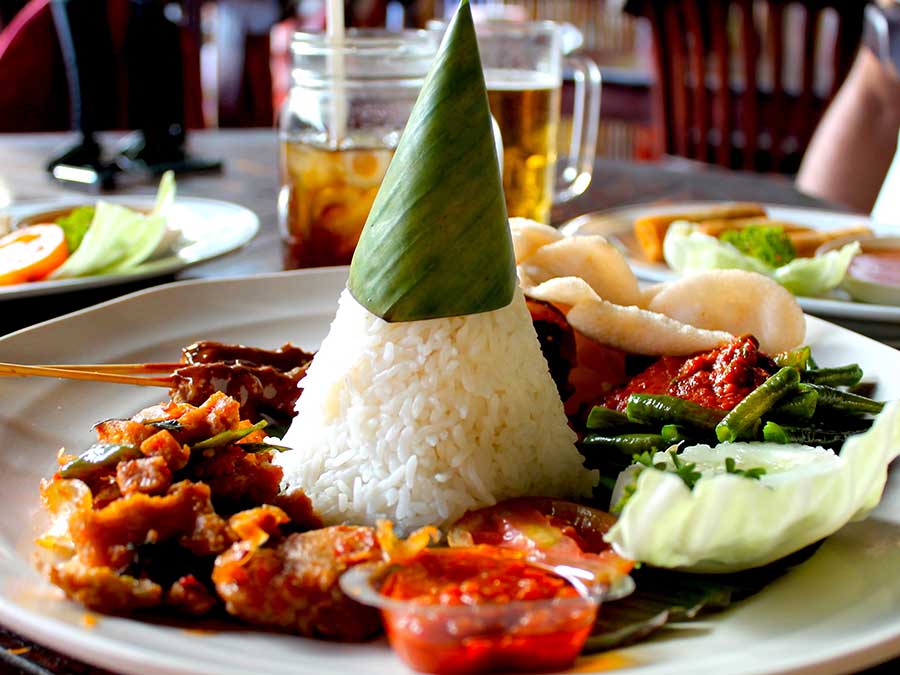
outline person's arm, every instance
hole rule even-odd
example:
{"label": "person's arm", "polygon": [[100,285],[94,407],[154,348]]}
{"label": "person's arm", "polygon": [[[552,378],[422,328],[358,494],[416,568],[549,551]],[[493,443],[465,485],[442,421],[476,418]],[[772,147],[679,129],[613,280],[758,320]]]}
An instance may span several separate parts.
{"label": "person's arm", "polygon": [[807,193],[866,212],[871,210],[895,154],[900,126],[900,81],[868,48],[862,48],[851,71],[819,125],[804,156],[797,178],[797,186]]}

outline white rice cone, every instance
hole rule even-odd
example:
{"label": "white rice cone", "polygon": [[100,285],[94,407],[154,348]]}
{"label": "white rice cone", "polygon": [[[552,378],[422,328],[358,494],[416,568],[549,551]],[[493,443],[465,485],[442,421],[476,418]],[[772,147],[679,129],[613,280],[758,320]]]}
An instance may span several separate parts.
{"label": "white rice cone", "polygon": [[303,488],[326,523],[374,524],[377,519],[391,519],[402,533],[427,524],[449,524],[468,510],[514,496],[585,496],[598,481],[597,472],[585,469],[539,344],[522,293],[518,289],[510,305],[499,310],[460,317],[388,324],[358,304],[348,291],[343,292],[332,327],[301,384],[304,388],[295,417],[283,443],[293,449],[278,456],[285,471],[284,488]]}

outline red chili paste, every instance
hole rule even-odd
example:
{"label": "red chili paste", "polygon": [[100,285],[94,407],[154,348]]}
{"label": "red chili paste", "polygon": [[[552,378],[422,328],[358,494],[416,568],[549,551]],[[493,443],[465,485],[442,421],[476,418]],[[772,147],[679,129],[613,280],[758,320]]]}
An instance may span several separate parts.
{"label": "red chili paste", "polygon": [[[390,609],[382,610],[390,644],[408,664],[418,671],[445,674],[477,673],[491,671],[546,671],[564,669],[573,663],[595,621],[597,606],[593,600],[583,599],[583,604],[558,606],[551,601],[570,598],[576,604],[581,596],[567,580],[525,561],[520,555],[492,547],[426,550],[388,575],[380,589],[382,595],[411,604],[409,611]],[[447,612],[427,613],[414,607],[423,605],[445,607]],[[522,604],[516,601],[538,602],[536,605]]]}
{"label": "red chili paste", "polygon": [[608,407],[625,412],[629,395],[633,393],[664,394],[678,397],[712,408],[731,410],[775,371],[774,365],[770,359],[758,351],[758,342],[751,336],[744,336],[722,347],[690,357],[662,357],[641,373],[630,380],[625,386],[606,397],[603,404]]}
{"label": "red chili paste", "polygon": [[463,549],[450,548],[422,552],[410,563],[401,567],[388,576],[381,588],[382,594],[395,599],[410,600],[423,604],[460,605],[550,599],[557,597],[575,597],[579,594],[566,580],[551,572],[537,567],[518,556],[497,555],[493,553],[481,554]]}

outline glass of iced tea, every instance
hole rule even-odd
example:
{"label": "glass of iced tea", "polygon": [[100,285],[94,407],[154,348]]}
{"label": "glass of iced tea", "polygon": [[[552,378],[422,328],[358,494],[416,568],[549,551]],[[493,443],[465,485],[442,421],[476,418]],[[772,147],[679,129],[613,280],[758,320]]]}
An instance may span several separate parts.
{"label": "glass of iced tea", "polygon": [[286,268],[349,264],[363,226],[438,46],[438,35],[425,31],[389,32],[376,30],[350,30],[341,48],[330,45],[323,34],[296,33],[292,45],[293,58],[292,87],[280,118],[280,166],[281,184],[278,207]]}
{"label": "glass of iced tea", "polygon": [[[591,180],[598,133],[601,79],[598,66],[588,58],[562,54],[563,24],[548,21],[526,22],[486,19],[476,24],[480,54],[484,69],[491,111],[499,126],[503,144],[503,182],[509,215],[526,217],[545,223],[549,223],[552,204],[574,198],[586,190]],[[564,68],[571,73],[574,83],[574,109],[568,154],[560,156],[558,141]],[[431,22],[429,28],[441,32],[444,22]]]}

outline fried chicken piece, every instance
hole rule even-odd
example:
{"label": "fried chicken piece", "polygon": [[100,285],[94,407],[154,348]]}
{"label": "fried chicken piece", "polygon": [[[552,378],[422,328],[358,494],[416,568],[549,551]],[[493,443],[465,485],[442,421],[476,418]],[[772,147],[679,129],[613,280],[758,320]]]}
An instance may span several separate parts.
{"label": "fried chicken piece", "polygon": [[122,571],[135,560],[135,547],[178,537],[182,545],[198,555],[212,555],[225,550],[231,541],[223,519],[217,516],[210,501],[210,489],[206,484],[183,481],[172,486],[164,497],[135,493],[112,502],[101,509],[75,511],[69,521],[69,530],[82,562],[91,566],[106,566]]}
{"label": "fried chicken piece", "polygon": [[251,623],[281,628],[304,636],[326,638],[343,641],[358,641],[375,635],[381,627],[378,612],[352,600],[341,591],[337,581],[347,569],[357,564],[381,560],[381,553],[373,529],[367,527],[335,526],[289,536],[273,547],[257,548],[265,534],[259,532],[272,530],[270,525],[261,525],[254,541],[241,541],[217,558],[213,578],[218,594],[225,602],[229,613]]}
{"label": "fried chicken piece", "polygon": [[166,603],[183,613],[195,616],[202,616],[212,610],[218,602],[216,597],[192,574],[182,577],[173,583],[166,596]]}
{"label": "fried chicken piece", "polygon": [[171,485],[172,474],[164,458],[160,456],[155,456],[120,462],[116,468],[116,482],[122,494],[126,496],[135,493],[140,493],[152,495],[165,493]]}
{"label": "fried chicken piece", "polygon": [[119,574],[114,570],[105,566],[87,566],[76,557],[49,568],[49,580],[63,590],[68,597],[91,609],[105,613],[123,614],[136,610],[155,606],[161,604],[162,588],[152,581]]}
{"label": "fried chicken piece", "polygon": [[278,494],[271,503],[283,510],[290,520],[293,529],[303,531],[324,528],[324,523],[314,508],[311,499],[300,489],[295,489],[291,492]]}
{"label": "fried chicken piece", "polygon": [[203,459],[192,462],[188,470],[192,479],[206,483],[210,488],[218,504],[223,501],[233,504],[254,505],[272,503],[279,491],[283,470],[270,462],[272,456],[271,452],[248,453],[243,450],[239,444],[205,451]]}
{"label": "fried chicken piece", "polygon": [[180,442],[189,444],[199,440],[211,437],[223,431],[237,428],[240,422],[239,403],[235,400],[220,392],[215,392],[198,407],[186,406],[186,410],[176,419],[183,428],[172,433]]}
{"label": "fried chicken piece", "polygon": [[94,427],[99,442],[139,447],[144,440],[156,433],[156,429],[147,426],[139,421],[111,419],[97,423]]}
{"label": "fried chicken piece", "polygon": [[141,453],[148,457],[162,457],[171,471],[178,471],[186,465],[190,458],[190,446],[180,444],[168,430],[161,430],[143,441],[140,446]]}

